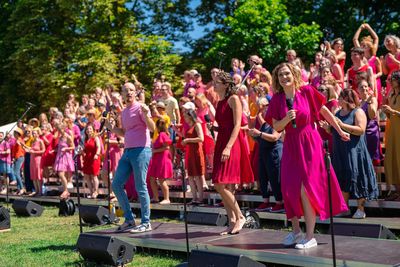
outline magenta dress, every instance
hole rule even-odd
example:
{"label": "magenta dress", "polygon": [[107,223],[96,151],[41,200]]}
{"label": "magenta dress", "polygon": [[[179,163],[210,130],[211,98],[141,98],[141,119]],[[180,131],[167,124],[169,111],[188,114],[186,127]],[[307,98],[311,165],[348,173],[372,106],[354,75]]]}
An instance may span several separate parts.
{"label": "magenta dress", "polygon": [[[32,154],[31,152],[30,168],[31,180],[42,180],[42,171],[41,164],[42,154]],[[31,147],[31,151],[40,151],[40,143],[39,141],[35,141],[32,145]]]}
{"label": "magenta dress", "polygon": [[66,140],[63,138],[61,136],[58,142],[58,145],[56,157],[54,165],[54,170],[58,172],[70,172],[74,171],[74,164],[72,151],[69,150],[64,152],[63,153],[62,148],[69,147]]}
{"label": "magenta dress", "polygon": [[[311,86],[303,86],[295,93],[293,109],[297,110],[296,117],[297,128],[293,128],[291,123],[287,124],[285,128],[286,133],[283,147],[283,151],[281,163],[281,186],[287,217],[289,219],[295,217],[299,218],[304,215],[301,203],[301,186],[304,185],[305,191],[311,203],[321,220],[329,219],[329,207],[327,173],[324,162],[323,147],[322,140],[317,130],[315,125],[319,118],[319,112],[325,101],[325,97]],[[267,116],[268,120],[274,119],[279,121],[284,118],[288,110],[286,104],[286,98],[283,92],[274,95],[269,105]],[[332,193],[333,215],[338,214],[347,210],[347,206],[343,198],[335,173],[331,165],[331,185]]]}
{"label": "magenta dress", "polygon": [[[390,81],[391,77],[391,74],[395,71],[400,69],[398,65],[387,55],[385,57],[386,67],[387,67],[389,72],[388,73],[386,83],[386,96],[388,96],[390,95],[391,87]],[[400,60],[400,53],[397,53],[394,57],[398,60]]]}
{"label": "magenta dress", "polygon": [[[110,142],[109,146],[109,150],[108,152],[110,156],[110,172],[115,172],[116,169],[119,161],[122,155],[122,151],[123,151],[118,144],[113,143],[112,145]],[[105,158],[103,162],[102,170],[104,171],[108,171],[108,155],[106,150],[105,152]],[[117,140],[117,136],[113,133],[110,133],[110,141],[115,141]]]}
{"label": "magenta dress", "polygon": [[[154,152],[151,160],[149,164],[148,173],[148,177],[163,178],[161,179],[172,178],[173,176],[173,170],[172,159],[169,148],[161,152],[155,153]],[[166,132],[161,132],[155,141],[153,145],[153,149],[157,149],[162,147],[165,145],[169,145],[173,144]]]}
{"label": "magenta dress", "polygon": [[[377,90],[377,94],[378,106],[380,107],[382,104],[383,98],[381,88],[381,80],[379,76],[376,80]],[[372,69],[374,76],[377,72],[376,63],[377,59],[376,56],[373,56],[368,60],[368,64]]]}
{"label": "magenta dress", "polygon": [[215,118],[218,124],[218,134],[215,147],[213,170],[212,178],[213,183],[230,184],[250,183],[254,181],[254,177],[251,170],[251,165],[249,156],[245,142],[245,137],[241,132],[231,148],[230,157],[225,162],[221,162],[222,153],[226,146],[229,140],[234,127],[233,112],[229,105],[228,100],[230,98],[226,98],[218,102]]}

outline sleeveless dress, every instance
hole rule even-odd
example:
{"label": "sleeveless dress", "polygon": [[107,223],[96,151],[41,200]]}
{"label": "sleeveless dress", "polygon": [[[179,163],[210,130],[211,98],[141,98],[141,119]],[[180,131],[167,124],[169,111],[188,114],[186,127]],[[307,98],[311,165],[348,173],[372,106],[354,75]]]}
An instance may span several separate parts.
{"label": "sleeveless dress", "polygon": [[89,139],[85,141],[84,147],[83,166],[82,170],[84,174],[89,175],[95,175],[95,176],[99,175],[100,169],[100,162],[101,164],[100,158],[100,154],[97,159],[94,159],[97,149],[95,139],[94,137],[90,137]]}
{"label": "sleeveless dress", "polygon": [[358,96],[357,79],[357,74],[364,72],[367,72],[369,65],[365,65],[363,66],[357,70],[354,69],[354,66],[349,69],[348,74],[348,81],[351,86],[351,87],[357,94]]}
{"label": "sleeveless dress", "polygon": [[[332,158],[332,162],[339,182],[341,187],[342,191],[350,193],[351,197],[357,199],[361,198],[372,199],[376,199],[379,193],[377,186],[376,177],[371,159],[367,149],[365,134],[360,136],[352,135],[350,137],[350,141],[342,141],[336,130],[333,130],[333,138],[334,142]],[[355,113],[358,109],[357,107],[347,114],[342,116],[339,110],[336,115],[342,122],[350,125],[354,125],[355,117]]]}
{"label": "sleeveless dress", "polygon": [[[42,173],[41,162],[42,154],[31,154],[30,168],[31,180],[42,180]],[[31,147],[31,151],[39,151],[40,149],[40,143],[39,141],[35,141],[32,145]]]}
{"label": "sleeveless dress", "polygon": [[[148,177],[152,177],[164,179],[173,177],[173,170],[172,157],[169,149],[168,149],[161,152],[153,153],[151,160],[149,164],[148,173]],[[153,149],[157,149],[163,147],[165,144],[169,146],[173,143],[169,136],[165,132],[161,132],[157,138],[153,145]]]}
{"label": "sleeveless dress", "polygon": [[[203,149],[203,144],[204,143],[201,142],[197,143],[187,143],[185,147],[185,166],[189,177],[190,176],[200,176],[205,175],[205,161]],[[197,133],[195,129],[195,125],[194,125],[186,131],[185,138],[194,138],[198,137]]]}
{"label": "sleeveless dress", "polygon": [[41,165],[42,169],[44,167],[50,167],[54,165],[55,160],[56,156],[56,152],[50,153],[50,151],[55,150],[57,149],[58,139],[51,133],[49,133],[46,137],[49,142],[49,145],[47,145],[45,151],[42,156]]}
{"label": "sleeveless dress", "polygon": [[363,109],[367,117],[366,136],[366,140],[368,151],[373,162],[379,165],[379,163],[383,160],[383,156],[381,151],[380,134],[380,128],[378,122],[375,117],[374,119],[369,119],[368,112],[368,103],[366,102],[365,101],[361,108]]}
{"label": "sleeveless dress", "polygon": [[230,107],[228,101],[229,97],[219,101],[217,106],[216,115],[216,120],[218,124],[218,135],[215,147],[213,171],[212,177],[213,183],[230,184],[250,183],[254,181],[254,177],[252,174],[249,156],[248,145],[245,144],[245,140],[246,136],[240,130],[238,137],[235,141],[231,149],[229,158],[225,162],[221,162],[222,153],[229,141],[232,132],[234,128],[233,110]]}
{"label": "sleeveless dress", "polygon": [[[377,79],[376,77],[377,93],[378,106],[379,108],[382,104],[383,99],[381,87],[381,80],[379,76]],[[374,76],[377,72],[376,63],[377,59],[376,56],[372,56],[368,61],[368,64],[372,69]]]}
{"label": "sleeveless dress", "polygon": [[54,164],[54,170],[58,172],[70,172],[74,171],[74,164],[72,151],[67,151],[63,152],[62,149],[63,148],[69,147],[66,140],[65,139],[61,137],[58,142],[58,145],[57,152]]}
{"label": "sleeveless dress", "polygon": [[[390,116],[389,120],[390,122],[390,127],[386,128],[387,136],[386,134],[385,158],[384,162],[385,166],[385,171],[386,183],[389,185],[400,185],[400,141],[399,137],[400,127],[400,116],[396,115],[394,116]],[[397,111],[400,111],[400,95],[396,95],[392,94],[389,98],[389,104],[391,108]]]}
{"label": "sleeveless dress", "polygon": [[[330,217],[329,209],[328,186],[327,172],[324,160],[322,140],[315,126],[315,122],[319,120],[319,112],[325,101],[325,96],[320,93],[314,88],[310,86],[303,86],[296,91],[293,105],[293,109],[297,110],[296,115],[296,120],[297,128],[293,128],[291,123],[288,123],[285,128],[285,138],[283,146],[281,165],[281,186],[286,213],[288,219],[295,217],[299,218],[304,215],[301,203],[301,188],[303,184],[306,193],[311,204],[322,221]],[[281,92],[275,94],[270,102],[267,114],[267,122],[272,126],[271,119],[281,120],[285,117],[288,110],[286,103],[286,98],[285,93]],[[331,165],[331,178],[332,206],[333,216],[348,210],[346,203],[345,203],[334,171]]]}
{"label": "sleeveless dress", "polygon": [[[115,172],[116,169],[119,161],[122,155],[122,150],[119,146],[119,144],[111,144],[110,142],[109,146],[109,150],[108,152],[110,156],[110,172]],[[105,150],[105,157],[103,163],[102,170],[107,171],[108,171],[108,156],[106,148]],[[115,141],[117,140],[117,136],[113,133],[110,133],[110,141]]]}

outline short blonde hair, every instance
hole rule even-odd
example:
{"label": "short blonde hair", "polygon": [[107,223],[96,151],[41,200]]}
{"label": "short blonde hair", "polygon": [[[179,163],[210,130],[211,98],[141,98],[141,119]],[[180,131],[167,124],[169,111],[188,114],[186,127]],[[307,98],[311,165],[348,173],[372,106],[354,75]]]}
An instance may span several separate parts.
{"label": "short blonde hair", "polygon": [[297,90],[302,84],[301,74],[298,68],[297,68],[292,64],[285,62],[284,62],[275,67],[272,74],[272,84],[274,92],[277,93],[283,92],[283,88],[280,84],[278,74],[279,70],[285,67],[289,68],[289,69],[292,74],[294,78],[295,89]]}

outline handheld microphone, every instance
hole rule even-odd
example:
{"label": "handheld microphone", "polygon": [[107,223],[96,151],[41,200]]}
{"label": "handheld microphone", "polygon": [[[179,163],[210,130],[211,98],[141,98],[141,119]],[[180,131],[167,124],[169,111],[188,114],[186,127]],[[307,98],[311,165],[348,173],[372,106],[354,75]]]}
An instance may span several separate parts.
{"label": "handheld microphone", "polygon": [[[211,119],[209,114],[205,114],[204,117],[204,118],[207,123],[211,123]],[[215,135],[213,130],[211,125],[211,127],[210,132],[213,138],[214,139],[215,139]]]}
{"label": "handheld microphone", "polygon": [[30,102],[26,101],[26,104],[32,107],[36,107],[36,105]]}
{"label": "handheld microphone", "polygon": [[[292,110],[293,108],[293,98],[286,98],[286,104],[289,110]],[[297,128],[296,122],[294,118],[293,120],[291,120],[292,127],[295,129]]]}

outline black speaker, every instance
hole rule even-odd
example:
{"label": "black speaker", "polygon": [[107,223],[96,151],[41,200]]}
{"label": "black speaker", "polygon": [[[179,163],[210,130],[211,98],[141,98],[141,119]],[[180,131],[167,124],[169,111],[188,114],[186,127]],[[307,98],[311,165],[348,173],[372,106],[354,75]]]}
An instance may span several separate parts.
{"label": "black speaker", "polygon": [[10,229],[11,225],[10,221],[10,217],[9,212],[5,207],[1,206],[0,207],[0,233],[1,231],[5,231],[9,229]]}
{"label": "black speaker", "polygon": [[227,225],[227,216],[224,214],[220,213],[216,213],[196,212],[188,212],[187,215],[187,219],[188,223],[193,224],[210,225],[223,226]]}
{"label": "black speaker", "polygon": [[227,267],[225,266],[233,267],[265,267],[265,265],[260,263],[245,256],[241,255],[235,255],[218,253],[206,251],[196,250],[192,250],[189,259],[188,267]]}
{"label": "black speaker", "polygon": [[62,199],[61,201],[60,199],[59,210],[59,216],[70,216],[74,215],[75,211],[75,205],[73,200],[71,199]]}
{"label": "black speaker", "polygon": [[82,205],[79,207],[79,211],[82,219],[85,223],[96,225],[100,225],[110,223],[115,221],[115,215],[107,209],[101,206],[89,205]]}
{"label": "black speaker", "polygon": [[380,224],[366,224],[346,223],[334,223],[334,234],[336,235],[351,236],[371,238],[387,239],[391,239],[396,240],[396,236],[386,227]]}
{"label": "black speaker", "polygon": [[102,264],[117,266],[131,262],[136,249],[134,246],[117,238],[112,236],[98,235],[88,233],[84,233],[79,236],[77,243],[77,248],[79,252],[85,260]]}
{"label": "black speaker", "polygon": [[25,216],[40,217],[43,212],[43,207],[40,205],[34,202],[22,199],[15,199],[12,205],[12,207],[15,212],[17,216]]}

